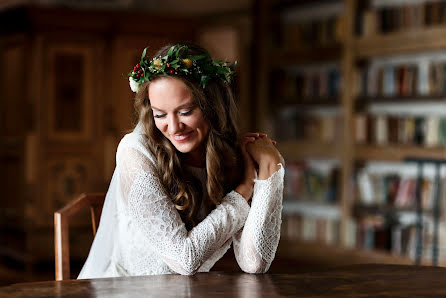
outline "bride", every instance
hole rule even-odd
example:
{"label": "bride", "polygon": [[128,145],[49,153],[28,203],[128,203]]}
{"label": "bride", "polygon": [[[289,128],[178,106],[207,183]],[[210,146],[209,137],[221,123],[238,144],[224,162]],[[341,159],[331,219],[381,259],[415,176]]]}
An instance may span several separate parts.
{"label": "bride", "polygon": [[87,259],[78,278],[92,278],[175,273],[190,275],[200,272],[208,272],[233,244],[237,262],[243,271],[251,273],[263,273],[268,270],[275,255],[280,235],[284,167],[283,160],[273,141],[262,133],[248,133],[238,139],[236,108],[230,85],[234,66],[222,61],[214,61],[206,50],[196,45],[187,43],[165,46],[150,60],[144,50],[141,60],[129,74],[130,85],[135,94],[135,107],[140,119],[134,130],[123,138],[118,147],[116,157],[117,165],[107,193],[99,228]]}

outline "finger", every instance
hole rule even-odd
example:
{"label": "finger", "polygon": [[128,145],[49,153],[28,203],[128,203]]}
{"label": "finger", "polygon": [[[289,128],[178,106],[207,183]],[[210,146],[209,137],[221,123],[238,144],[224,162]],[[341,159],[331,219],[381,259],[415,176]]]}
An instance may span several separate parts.
{"label": "finger", "polygon": [[275,144],[274,143],[275,141],[270,138],[266,137],[264,139],[269,143]]}
{"label": "finger", "polygon": [[256,139],[256,143],[257,142],[263,143],[262,142],[266,143],[270,143],[273,141],[270,138],[265,135],[265,136],[260,137]]}
{"label": "finger", "polygon": [[255,136],[244,136],[239,139],[238,138],[238,143],[240,146],[244,146],[248,143],[252,143],[256,141],[258,138]]}
{"label": "finger", "polygon": [[251,137],[245,137],[239,142],[240,146],[244,149],[242,150],[246,150],[246,145],[250,143],[254,143],[256,139],[257,138]]}
{"label": "finger", "polygon": [[253,137],[257,138],[260,137],[259,133],[253,132],[255,133],[251,132],[247,132],[249,133],[246,133],[242,136],[247,137]]}
{"label": "finger", "polygon": [[247,142],[241,147],[241,151],[243,158],[248,164],[252,164],[254,162],[249,152],[248,151],[248,147],[252,145],[250,144],[255,144],[252,142]]}
{"label": "finger", "polygon": [[256,149],[253,149],[257,146],[256,143],[257,141],[253,142],[250,142],[246,143],[245,148],[245,150],[248,152],[246,153],[251,153],[249,152]]}
{"label": "finger", "polygon": [[257,138],[251,137],[244,137],[240,144],[240,147],[242,151],[242,153],[245,153],[249,155],[248,149],[248,147],[253,146],[254,146],[256,139]]}
{"label": "finger", "polygon": [[252,147],[250,146],[255,146],[256,142],[257,141],[252,141],[254,142],[246,142],[245,144],[245,148]]}

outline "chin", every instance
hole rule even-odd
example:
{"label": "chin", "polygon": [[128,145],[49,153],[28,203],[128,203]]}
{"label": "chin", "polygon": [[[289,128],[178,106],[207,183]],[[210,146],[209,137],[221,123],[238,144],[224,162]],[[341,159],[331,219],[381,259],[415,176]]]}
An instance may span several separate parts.
{"label": "chin", "polygon": [[174,147],[180,152],[185,154],[190,152],[194,150],[195,146],[188,144],[177,144],[173,143]]}

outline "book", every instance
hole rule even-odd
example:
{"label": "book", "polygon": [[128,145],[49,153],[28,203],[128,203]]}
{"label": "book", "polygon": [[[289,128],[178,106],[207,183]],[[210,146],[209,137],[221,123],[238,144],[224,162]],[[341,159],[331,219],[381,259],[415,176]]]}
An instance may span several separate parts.
{"label": "book", "polygon": [[433,147],[438,145],[439,129],[439,124],[440,120],[438,116],[428,116],[426,120],[426,136],[425,140],[424,145],[428,147]]}
{"label": "book", "polygon": [[415,193],[416,182],[414,178],[406,177],[402,177],[401,179],[400,186],[397,193],[394,203],[395,207],[404,207],[413,206],[414,201]]}
{"label": "book", "polygon": [[383,82],[382,81],[383,87],[383,92],[382,94],[387,97],[391,97],[396,95],[396,87],[395,80],[396,82],[395,76],[396,78],[395,71],[395,67],[390,65],[384,67]]}
{"label": "book", "polygon": [[438,145],[446,145],[446,119],[445,117],[441,117],[439,120],[438,129]]}
{"label": "book", "polygon": [[388,142],[392,144],[397,144],[398,142],[398,135],[399,131],[398,124],[399,124],[398,117],[394,116],[389,116],[388,119],[387,124],[388,122],[387,130],[388,128]]}
{"label": "book", "polygon": [[387,116],[382,114],[381,115],[377,115],[375,118],[375,140],[374,140],[377,145],[386,145],[388,142],[388,133]]}
{"label": "book", "polygon": [[376,11],[369,10],[364,13],[362,17],[363,17],[363,24],[362,35],[365,36],[371,36],[376,34],[377,32],[377,28]]}
{"label": "book", "polygon": [[426,123],[425,118],[420,117],[416,117],[414,118],[415,124],[414,143],[418,145],[423,145],[424,142],[426,137]]}
{"label": "book", "polygon": [[365,114],[356,114],[355,117],[355,142],[358,144],[363,144],[367,143],[367,125],[366,123],[367,119]]}
{"label": "book", "polygon": [[376,7],[372,4],[370,8],[361,14],[358,21],[359,31],[362,35],[369,35],[374,23],[377,32],[383,34],[392,32],[410,30],[429,26],[433,26],[445,23],[445,5],[444,1],[398,1],[398,3],[390,0],[388,5],[383,5],[382,3]]}

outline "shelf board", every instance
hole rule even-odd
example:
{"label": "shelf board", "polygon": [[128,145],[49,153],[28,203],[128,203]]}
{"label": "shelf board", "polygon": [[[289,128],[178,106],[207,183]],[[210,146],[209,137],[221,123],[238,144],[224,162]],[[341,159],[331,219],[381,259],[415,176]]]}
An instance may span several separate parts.
{"label": "shelf board", "polygon": [[301,140],[296,140],[292,141],[280,141],[277,143],[277,147],[285,159],[291,159],[314,158],[339,158],[339,148],[335,145],[337,144],[319,142],[315,141]]}
{"label": "shelf board", "polygon": [[372,145],[356,145],[355,150],[356,154],[355,155],[357,159],[370,160],[378,160],[399,161],[403,161],[404,159],[409,157],[422,158],[443,159],[446,158],[446,147],[434,147],[430,148],[418,146],[400,145],[374,146]]}
{"label": "shelf board", "polygon": [[360,106],[363,105],[369,105],[375,103],[388,103],[395,104],[402,103],[400,104],[413,103],[434,102],[446,103],[446,94],[437,94],[435,95],[424,95],[402,96],[397,96],[387,97],[383,96],[369,97],[356,97],[355,103]]}
{"label": "shelf board", "polygon": [[[359,203],[360,204],[355,204],[353,208],[353,213],[358,216],[363,215],[375,214],[398,213],[413,213],[413,214],[417,213],[417,208],[415,207],[398,207],[390,205],[383,205],[377,204],[367,205]],[[423,209],[421,213],[426,214],[432,215],[432,210]]]}
{"label": "shelf board", "polygon": [[314,108],[327,107],[339,107],[340,105],[340,101],[338,97],[334,97],[330,98],[326,97],[328,98],[320,98],[300,99],[298,102],[296,98],[293,103],[293,98],[284,98],[280,101],[284,104],[280,106],[285,109],[289,108],[310,109]]}
{"label": "shelf board", "polygon": [[340,44],[330,44],[328,45],[308,45],[291,48],[281,48],[273,49],[270,54],[269,59],[271,67],[283,66],[287,66],[295,64],[306,64],[317,63],[319,64],[325,62],[340,60],[341,57],[342,47]]}
{"label": "shelf board", "polygon": [[339,219],[341,216],[341,211],[339,206],[335,203],[322,202],[318,201],[302,200],[291,199],[287,199],[283,201],[283,213],[288,215],[293,214],[308,216],[315,218],[334,219]]}
{"label": "shelf board", "polygon": [[295,8],[300,7],[304,7],[307,5],[320,5],[332,3],[337,3],[340,1],[338,0],[298,0],[300,1],[292,0],[282,0],[280,1],[274,1],[272,7],[272,9],[281,11]]}
{"label": "shelf board", "polygon": [[379,55],[384,55],[401,54],[422,51],[422,52],[446,49],[446,25],[440,25],[421,29],[370,36],[358,38],[355,43],[354,48],[357,58],[368,58]]}

